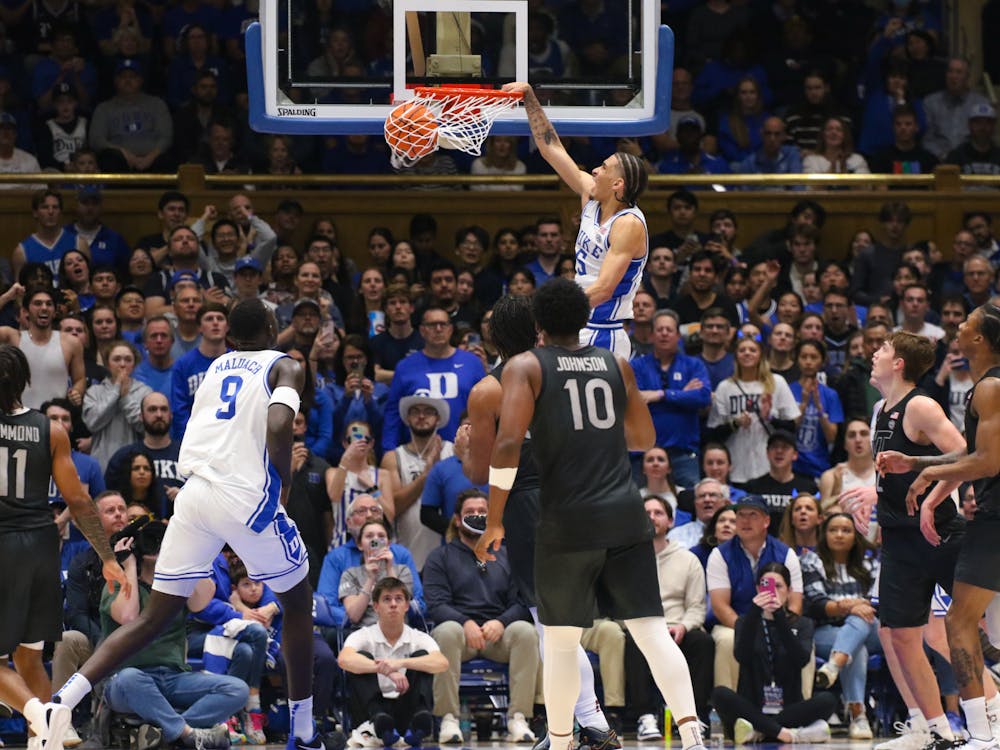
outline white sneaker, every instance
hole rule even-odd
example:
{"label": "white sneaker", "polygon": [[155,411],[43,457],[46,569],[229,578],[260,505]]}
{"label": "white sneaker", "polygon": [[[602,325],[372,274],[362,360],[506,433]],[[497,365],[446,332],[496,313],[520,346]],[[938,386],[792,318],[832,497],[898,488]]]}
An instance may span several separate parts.
{"label": "white sneaker", "polygon": [[28,737],[27,742],[27,750],[41,750],[42,746],[42,741],[40,736],[36,735]]}
{"label": "white sneaker", "polygon": [[383,745],[382,741],[375,735],[372,721],[365,721],[353,730],[348,741],[348,745],[358,747],[381,748]]}
{"label": "white sneaker", "polygon": [[453,714],[447,712],[442,719],[438,739],[439,744],[462,744],[464,741],[459,722]]}
{"label": "white sneaker", "polygon": [[961,743],[962,750],[997,750],[998,745],[996,739],[982,740],[970,737],[970,738]]}
{"label": "white sneaker", "polygon": [[915,727],[909,720],[905,722],[896,722],[893,727],[899,736],[874,746],[873,750],[921,750],[930,740],[929,732]]}
{"label": "white sneaker", "polygon": [[824,720],[820,719],[806,726],[792,729],[793,743],[802,743],[811,744],[824,743],[830,740],[831,732],[828,723]]}
{"label": "white sneaker", "polygon": [[523,713],[519,712],[515,712],[508,720],[507,726],[508,730],[507,735],[507,741],[513,743],[528,742],[535,743],[536,737],[532,731]]}
{"label": "white sneaker", "polygon": [[656,718],[653,714],[644,714],[639,717],[637,727],[637,741],[661,740],[663,736],[659,729]]}
{"label": "white sneaker", "polygon": [[848,730],[848,735],[851,740],[869,740],[873,739],[873,733],[868,720],[864,713],[861,713],[851,721]]}
{"label": "white sneaker", "polygon": [[49,702],[44,705],[46,721],[46,727],[39,734],[41,741],[41,750],[63,750],[65,737],[72,726],[72,710],[64,704]]}

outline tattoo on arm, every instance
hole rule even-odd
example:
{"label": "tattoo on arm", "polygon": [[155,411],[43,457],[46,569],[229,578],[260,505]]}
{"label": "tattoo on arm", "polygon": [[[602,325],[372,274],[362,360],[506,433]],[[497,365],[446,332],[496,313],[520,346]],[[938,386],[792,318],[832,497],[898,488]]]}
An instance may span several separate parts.
{"label": "tattoo on arm", "polygon": [[533,137],[539,145],[543,144],[549,146],[558,145],[560,141],[541,105],[533,91],[527,91],[524,96],[523,101]]}
{"label": "tattoo on arm", "polygon": [[96,506],[93,501],[89,499],[87,509],[82,512],[75,513],[73,519],[80,531],[91,544],[103,562],[114,558],[114,554],[110,547],[108,539],[96,510]]}
{"label": "tattoo on arm", "polygon": [[927,456],[917,457],[915,461],[915,469],[919,471],[927,467],[954,463],[961,458],[967,455],[966,450],[963,449],[936,456]]}

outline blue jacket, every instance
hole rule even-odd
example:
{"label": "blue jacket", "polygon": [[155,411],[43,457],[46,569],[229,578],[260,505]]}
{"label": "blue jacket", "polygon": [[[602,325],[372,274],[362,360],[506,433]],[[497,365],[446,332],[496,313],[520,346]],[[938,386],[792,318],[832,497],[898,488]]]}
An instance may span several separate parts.
{"label": "blue jacket", "polygon": [[[343,624],[347,622],[346,612],[339,599],[339,588],[341,576],[346,569],[362,565],[362,553],[353,538],[342,545],[331,550],[324,559],[317,588],[315,593],[324,598],[335,621]],[[394,543],[389,545],[396,564],[405,565],[410,569],[413,575],[413,587],[411,608],[415,607],[421,614],[426,611],[423,587],[411,553],[404,546]]]}
{"label": "blue jacket", "polygon": [[802,159],[798,148],[793,145],[782,145],[776,159],[767,159],[762,149],[759,149],[741,161],[731,165],[734,173],[757,174],[797,174],[802,172]]}
{"label": "blue jacket", "polygon": [[[631,361],[639,390],[665,390],[664,400],[649,403],[648,407],[655,427],[657,445],[666,448],[677,448],[693,452],[697,451],[700,441],[699,410],[710,406],[712,398],[711,381],[706,367],[699,358],[677,353],[667,372],[663,374],[659,362],[653,354],[645,355]],[[683,391],[686,384],[697,377],[702,383],[701,388]]]}
{"label": "blue jacket", "polygon": [[173,366],[170,400],[170,405],[173,418],[171,429],[171,439],[179,441],[183,438],[187,423],[190,418],[195,394],[214,358],[203,355],[199,349],[195,348],[176,360]]}
{"label": "blue jacket", "polygon": [[772,562],[784,564],[789,550],[788,546],[774,537],[768,536],[756,569],[751,571],[749,562],[737,535],[717,548],[728,566],[730,585],[730,604],[735,612],[741,616],[749,611],[754,597],[757,593],[758,571],[763,565]]}

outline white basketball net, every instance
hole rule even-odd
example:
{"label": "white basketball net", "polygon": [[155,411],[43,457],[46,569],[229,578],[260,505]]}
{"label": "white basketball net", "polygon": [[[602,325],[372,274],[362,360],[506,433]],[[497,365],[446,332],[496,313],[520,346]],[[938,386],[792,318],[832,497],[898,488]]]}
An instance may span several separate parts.
{"label": "white basketball net", "polygon": [[[522,98],[522,94],[489,90],[433,88],[418,87],[414,97],[394,108],[387,119],[386,140],[392,151],[391,162],[396,169],[411,166],[425,156],[441,147],[459,150],[475,156],[480,155],[482,145],[498,115],[515,107]],[[435,123],[410,121],[404,129],[399,124],[407,122],[407,114],[421,111],[417,105],[424,107],[433,115]],[[397,117],[391,138],[387,123]]]}

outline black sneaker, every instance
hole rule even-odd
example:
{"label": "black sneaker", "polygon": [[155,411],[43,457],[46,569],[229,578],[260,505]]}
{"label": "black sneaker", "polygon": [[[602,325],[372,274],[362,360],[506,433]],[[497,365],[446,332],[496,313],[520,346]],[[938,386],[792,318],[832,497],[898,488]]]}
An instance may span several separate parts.
{"label": "black sneaker", "polygon": [[582,727],[579,732],[578,750],[583,750],[586,748],[589,750],[618,750],[623,747],[614,729],[610,729],[606,732],[592,727]]}
{"label": "black sneaker", "polygon": [[964,744],[964,740],[951,740],[945,739],[932,730],[929,734],[929,740],[920,750],[952,750],[959,747]]}
{"label": "black sneaker", "polygon": [[294,736],[294,734],[290,734],[286,746],[286,750],[325,750],[323,739],[319,734],[315,735],[308,743]]}
{"label": "black sneaker", "polygon": [[334,729],[322,734],[322,740],[325,750],[344,750],[347,745],[347,735],[342,731]]}

